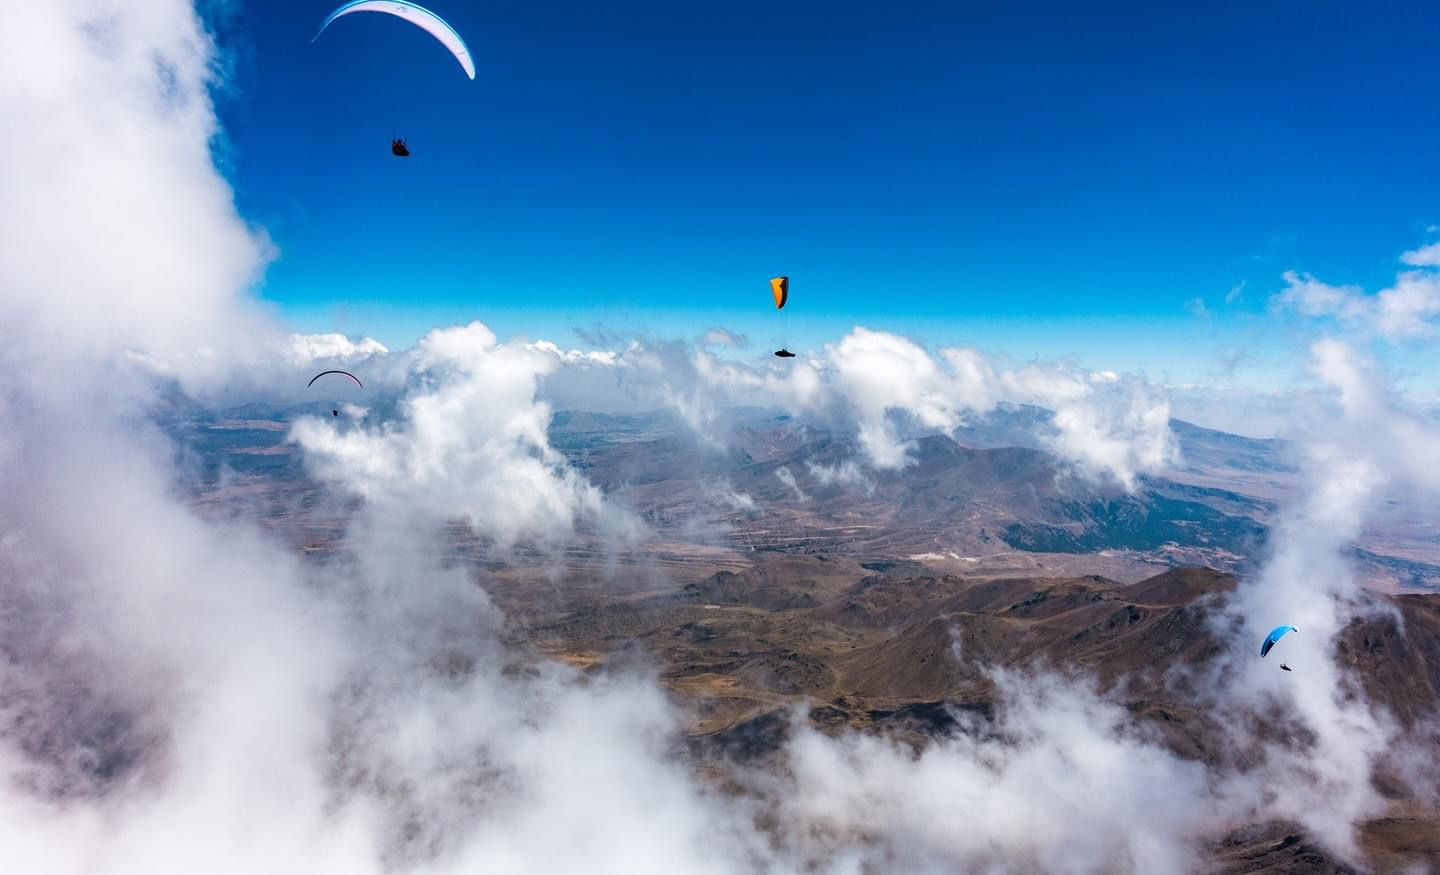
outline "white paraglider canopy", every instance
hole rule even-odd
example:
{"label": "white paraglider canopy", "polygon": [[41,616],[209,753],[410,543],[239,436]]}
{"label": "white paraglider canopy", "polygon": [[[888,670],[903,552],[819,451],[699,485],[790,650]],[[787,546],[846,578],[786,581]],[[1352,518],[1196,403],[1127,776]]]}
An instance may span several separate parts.
{"label": "white paraglider canopy", "polygon": [[475,67],[468,48],[458,33],[446,22],[433,12],[407,0],[353,0],[340,6],[325,19],[316,35],[316,40],[331,23],[338,18],[352,13],[367,12],[383,13],[403,18],[430,34],[450,51],[470,79],[475,80]]}

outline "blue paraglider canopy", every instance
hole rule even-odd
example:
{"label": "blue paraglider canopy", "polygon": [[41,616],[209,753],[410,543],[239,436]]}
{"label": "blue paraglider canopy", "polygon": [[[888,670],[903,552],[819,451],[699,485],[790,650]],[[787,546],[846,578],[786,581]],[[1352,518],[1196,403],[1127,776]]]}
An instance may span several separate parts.
{"label": "blue paraglider canopy", "polygon": [[1294,631],[1298,631],[1295,627],[1288,625],[1281,625],[1274,628],[1267,636],[1261,646],[1260,653],[1262,658],[1267,655],[1279,639],[1289,632]]}

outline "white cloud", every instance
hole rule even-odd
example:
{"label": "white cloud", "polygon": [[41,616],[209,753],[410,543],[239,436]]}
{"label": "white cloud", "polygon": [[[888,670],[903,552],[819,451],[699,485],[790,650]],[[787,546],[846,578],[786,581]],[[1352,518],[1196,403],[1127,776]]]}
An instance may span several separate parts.
{"label": "white cloud", "polygon": [[[1421,247],[1415,250],[1408,251],[1402,254],[1401,259],[1404,264],[1419,267],[1440,267],[1440,242],[1435,242]],[[1438,229],[1434,226],[1430,226],[1426,231],[1433,232]]]}
{"label": "white cloud", "polygon": [[781,407],[796,415],[837,415],[854,429],[869,465],[882,470],[908,466],[910,445],[892,417],[903,414],[920,427],[947,432],[1003,403],[1038,405],[1056,412],[1039,437],[1087,477],[1112,478],[1132,489],[1139,475],[1173,464],[1177,452],[1168,428],[1168,406],[1160,389],[1109,370],[1088,371],[1063,364],[1002,368],[977,349],[945,347],[933,355],[912,339],[859,326],[815,358],[778,363],[769,357],[737,362],[677,343],[633,342],[621,353],[567,353],[544,341],[528,344],[564,365],[546,373],[542,394],[585,409],[666,407],[678,414],[701,440],[714,447],[724,446],[733,407]]}
{"label": "white cloud", "polygon": [[1440,273],[1423,268],[1440,266],[1440,243],[1403,254],[1404,263],[1423,269],[1400,272],[1393,286],[1371,296],[1357,286],[1333,286],[1293,271],[1283,274],[1289,286],[1272,298],[1272,306],[1278,310],[1293,310],[1305,316],[1335,319],[1392,341],[1435,336],[1435,327],[1431,322],[1440,312]]}
{"label": "white cloud", "polygon": [[826,487],[834,485],[849,486],[859,486],[871,492],[874,485],[859,464],[852,460],[846,460],[832,466],[826,466],[810,461],[805,462],[808,472],[821,486]]}
{"label": "white cloud", "polygon": [[529,349],[551,355],[566,365],[592,365],[608,367],[613,367],[621,362],[619,355],[615,351],[601,350],[584,351],[580,350],[564,350],[552,342],[542,340],[526,345]]}
{"label": "white cloud", "polygon": [[645,400],[673,411],[704,441],[714,447],[724,446],[726,431],[721,424],[732,406],[779,406],[796,411],[814,410],[823,402],[824,388],[816,364],[795,359],[791,368],[769,360],[762,363],[729,361],[702,349],[693,349],[681,343],[635,343],[621,359],[628,368],[609,391],[622,393],[632,400]]}
{"label": "white cloud", "polygon": [[915,342],[890,334],[858,328],[838,344],[826,348],[836,376],[836,388],[855,415],[860,442],[874,466],[881,469],[904,467],[909,462],[908,443],[900,439],[890,418],[892,410],[909,414],[925,427],[951,431],[969,415],[987,412],[1002,402],[1039,405],[1055,411],[1051,430],[1041,435],[1056,452],[1092,477],[1113,477],[1130,490],[1140,473],[1159,470],[1174,462],[1177,452],[1169,427],[1169,405],[1157,390],[1109,371],[1088,372],[1062,365],[1030,365],[1009,370],[1000,369],[979,351],[966,348],[942,348],[939,362]]}
{"label": "white cloud", "polygon": [[341,402],[337,409],[349,419],[358,421],[366,418],[369,414],[368,408],[348,402]]}
{"label": "white cloud", "polygon": [[1354,286],[1333,286],[1322,282],[1307,274],[1302,275],[1294,271],[1286,271],[1283,275],[1288,287],[1272,299],[1275,306],[1282,309],[1292,308],[1308,316],[1333,316],[1346,320],[1358,319],[1367,315],[1368,309],[1363,296],[1363,290]]}
{"label": "white cloud", "polygon": [[1440,277],[1433,273],[1416,271],[1403,273],[1392,288],[1383,291],[1378,294],[1377,326],[1380,333],[1388,338],[1431,337],[1436,332],[1430,320],[1440,312]]}
{"label": "white cloud", "polygon": [[[1242,702],[1255,709],[1270,707],[1295,726],[1313,734],[1314,745],[1305,752],[1270,746],[1264,771],[1283,783],[1277,813],[1305,823],[1328,842],[1345,848],[1351,844],[1350,824],[1375,815],[1384,807],[1370,783],[1372,761],[1391,743],[1387,726],[1360,703],[1346,704],[1342,691],[1347,683],[1329,657],[1334,638],[1355,610],[1341,599],[1355,593],[1353,573],[1338,554],[1347,537],[1345,528],[1363,515],[1346,507],[1349,502],[1365,502],[1373,492],[1378,471],[1363,463],[1326,466],[1327,473],[1335,479],[1314,492],[1309,507],[1291,515],[1278,527],[1276,551],[1257,581],[1244,589],[1233,607],[1241,620],[1243,650],[1250,651],[1273,626],[1286,623],[1299,627],[1267,661],[1256,660],[1252,652],[1236,653],[1233,659],[1241,671],[1239,687],[1229,692],[1233,707]],[[1280,660],[1295,666],[1295,673],[1278,672]],[[1318,794],[1329,800],[1322,807],[1312,804]]]}
{"label": "white cloud", "polygon": [[[778,820],[788,841],[821,859],[837,854],[858,872],[1037,871],[1064,873],[1115,871],[1184,872],[1194,864],[1193,838],[1220,825],[1247,807],[1237,793],[1225,799],[1212,787],[1203,765],[1180,760],[1135,729],[1125,710],[1094,695],[1085,685],[1052,676],[1031,677],[995,672],[1003,702],[996,725],[934,743],[920,752],[873,737],[849,735],[833,740],[808,729],[800,732],[791,747],[793,784],[784,788]],[[872,838],[871,843],[848,844],[856,835]]]}
{"label": "white cloud", "polygon": [[796,360],[789,366],[768,363],[757,366],[750,366],[724,361],[704,351],[697,351],[691,358],[690,363],[698,380],[708,390],[721,393],[719,397],[732,402],[737,400],[752,404],[779,404],[792,410],[801,411],[811,408],[818,402],[822,389],[820,376],[814,363]]}
{"label": "white cloud", "polygon": [[787,466],[782,466],[776,470],[776,476],[783,484],[793,491],[797,500],[803,502],[808,500],[808,496],[800,487],[792,471]]}
{"label": "white cloud", "polygon": [[[1274,778],[1277,796],[1271,807],[1276,815],[1305,823],[1313,833],[1343,852],[1354,853],[1352,825],[1382,812],[1386,804],[1370,783],[1377,758],[1393,749],[1399,739],[1390,718],[1353,696],[1354,682],[1333,658],[1336,637],[1354,617],[1384,609],[1370,600],[1345,555],[1387,497],[1415,490],[1440,496],[1440,429],[1411,412],[1387,388],[1373,367],[1343,341],[1328,338],[1312,345],[1311,371],[1333,401],[1297,425],[1304,454],[1305,495],[1299,503],[1284,510],[1274,525],[1272,552],[1260,574],[1246,580],[1228,606],[1229,626],[1221,624],[1235,644],[1228,658],[1231,681],[1225,690],[1226,709],[1271,710],[1311,736],[1311,742],[1298,748],[1267,744],[1259,773]],[[1271,628],[1284,622],[1301,630],[1286,637],[1268,660],[1257,660],[1252,649]],[[1278,672],[1278,660],[1292,664],[1294,673]]]}
{"label": "white cloud", "polygon": [[1051,440],[1052,445],[1062,457],[1076,462],[1082,470],[1095,477],[1107,474],[1115,477],[1128,489],[1133,489],[1138,473],[1162,470],[1176,461],[1178,450],[1169,429],[1170,411],[1168,402],[1156,398],[1138,387],[1132,387],[1131,391],[1121,393],[1104,404],[1083,403],[1057,405],[1054,420],[1057,433]]}
{"label": "white cloud", "polygon": [[24,138],[23,159],[0,164],[0,361],[6,373],[31,385],[72,381],[75,369],[113,365],[113,358],[126,349],[169,364],[188,386],[213,378],[236,353],[259,347],[266,325],[246,295],[268,256],[268,243],[236,215],[230,190],[211,165],[210,144],[218,129],[207,88],[212,55],[208,37],[182,0],[127,4],[112,0],[58,0],[12,8],[0,40],[7,73],[0,77],[0,101],[7,129]]}
{"label": "white cloud", "polygon": [[567,538],[579,520],[619,521],[618,512],[606,507],[598,490],[567,466],[548,441],[549,406],[535,399],[540,378],[560,365],[552,351],[534,344],[501,344],[487,327],[475,321],[465,327],[432,330],[409,357],[419,386],[401,399],[401,420],[365,428],[339,428],[332,422],[307,417],[296,424],[291,437],[306,450],[306,459],[317,475],[380,505],[400,503],[421,514],[462,518],[504,547],[529,538],[544,541]]}
{"label": "white cloud", "polygon": [[758,502],[748,493],[738,491],[728,479],[721,479],[716,481],[702,480],[701,484],[702,494],[707,500],[719,503],[735,511],[750,512],[755,512],[759,510]]}
{"label": "white cloud", "polygon": [[1372,363],[1366,361],[1344,342],[1328,338],[1314,343],[1311,370],[1336,396],[1343,418],[1326,431],[1335,459],[1370,459],[1378,470],[1390,472],[1405,484],[1440,493],[1440,436],[1433,422],[1410,410],[1385,384]]}
{"label": "white cloud", "polygon": [[1202,386],[1171,387],[1168,393],[1174,417],[1208,428],[1254,438],[1278,438],[1293,437],[1301,421],[1299,411],[1312,402],[1307,393],[1289,389],[1282,391],[1265,391],[1237,388]]}
{"label": "white cloud", "polygon": [[[875,467],[888,470],[908,464],[908,445],[899,439],[887,413],[893,410],[908,412],[926,427],[950,431],[960,424],[960,406],[990,406],[989,396],[956,398],[970,389],[986,392],[979,374],[973,374],[965,366],[971,363],[961,351],[951,363],[955,378],[951,381],[925,349],[908,338],[858,327],[838,343],[827,347],[828,360],[835,374],[836,387],[855,414],[860,444]],[[977,371],[984,363],[974,363]]]}
{"label": "white cloud", "polygon": [[356,341],[338,333],[308,335],[292,334],[287,337],[286,359],[291,364],[299,366],[321,359],[333,359],[345,362],[355,361],[388,354],[389,350],[382,344],[367,336]]}
{"label": "white cloud", "polygon": [[720,327],[714,327],[707,330],[700,338],[701,347],[712,346],[741,350],[748,348],[750,343],[745,335],[735,333]]}

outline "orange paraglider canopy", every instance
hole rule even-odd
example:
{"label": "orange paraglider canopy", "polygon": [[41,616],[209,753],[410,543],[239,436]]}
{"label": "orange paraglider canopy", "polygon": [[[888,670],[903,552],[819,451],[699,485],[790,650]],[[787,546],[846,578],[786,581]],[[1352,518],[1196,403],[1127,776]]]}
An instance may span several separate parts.
{"label": "orange paraglider canopy", "polygon": [[770,282],[775,303],[776,309],[783,309],[788,299],[788,276],[779,276],[771,279]]}

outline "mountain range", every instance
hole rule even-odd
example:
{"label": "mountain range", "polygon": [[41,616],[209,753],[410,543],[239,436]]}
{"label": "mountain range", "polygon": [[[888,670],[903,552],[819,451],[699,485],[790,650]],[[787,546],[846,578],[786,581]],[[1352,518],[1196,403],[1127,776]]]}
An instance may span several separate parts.
{"label": "mountain range", "polygon": [[[683,753],[719,780],[739,767],[775,767],[796,727],[883,735],[919,749],[944,739],[997,732],[997,673],[1047,672],[1089,685],[1124,709],[1132,726],[1181,760],[1243,772],[1254,752],[1234,748],[1207,690],[1224,665],[1227,595],[1266,558],[1273,522],[1304,488],[1293,446],[1171,422],[1184,461],[1162,475],[1141,477],[1133,490],[1083,477],[1030,437],[1041,411],[1014,408],[952,434],[915,434],[908,467],[886,472],[864,467],[856,442],[843,433],[767,411],[736,410],[727,431],[702,439],[669,414],[617,415],[564,410],[553,415],[548,438],[570,465],[643,524],[639,542],[618,545],[583,529],[557,560],[521,547],[500,552],[455,520],[448,542],[453,561],[467,566],[505,614],[516,660],[550,657],[591,672],[639,660],[651,666],[688,717]],[[1400,508],[1352,547],[1350,560],[1369,582],[1370,608],[1339,635],[1333,658],[1353,676],[1364,699],[1393,718],[1406,739],[1440,744],[1440,548],[1421,508]],[[343,557],[345,523],[358,504],[312,480],[287,436],[288,420],[310,409],[251,406],[226,410],[175,407],[160,419],[179,451],[191,499],[203,513],[252,517],[319,563]],[[1217,872],[1355,872],[1296,823],[1241,823],[1200,839],[1200,853]],[[1373,778],[1390,810],[1360,826],[1360,848],[1375,871],[1408,871],[1440,859],[1440,809],[1381,767]],[[1284,718],[1255,717],[1263,735]]]}

